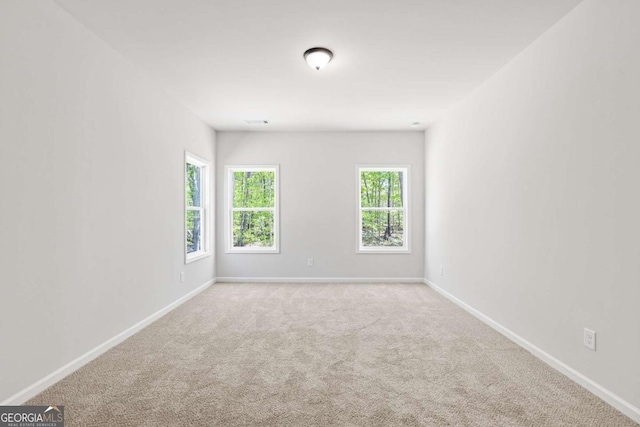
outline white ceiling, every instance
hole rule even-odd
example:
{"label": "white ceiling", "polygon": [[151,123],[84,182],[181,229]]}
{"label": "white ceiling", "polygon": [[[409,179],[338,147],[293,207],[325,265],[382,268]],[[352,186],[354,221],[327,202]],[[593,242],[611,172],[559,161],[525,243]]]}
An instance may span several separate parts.
{"label": "white ceiling", "polygon": [[[410,124],[419,120],[423,128],[472,91],[578,4],[579,0],[207,0],[55,0],[67,11],[162,86],[169,93],[217,130],[415,130]],[[334,51],[334,60],[319,73],[307,66],[303,59],[303,51],[314,46],[326,47]],[[246,125],[244,119],[268,119],[269,125]]]}

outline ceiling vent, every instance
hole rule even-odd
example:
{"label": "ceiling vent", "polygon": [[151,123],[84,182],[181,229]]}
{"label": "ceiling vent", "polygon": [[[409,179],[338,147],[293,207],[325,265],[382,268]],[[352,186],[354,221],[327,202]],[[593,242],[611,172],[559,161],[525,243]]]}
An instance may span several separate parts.
{"label": "ceiling vent", "polygon": [[247,124],[254,125],[265,125],[269,124],[269,121],[267,120],[245,120],[243,121]]}

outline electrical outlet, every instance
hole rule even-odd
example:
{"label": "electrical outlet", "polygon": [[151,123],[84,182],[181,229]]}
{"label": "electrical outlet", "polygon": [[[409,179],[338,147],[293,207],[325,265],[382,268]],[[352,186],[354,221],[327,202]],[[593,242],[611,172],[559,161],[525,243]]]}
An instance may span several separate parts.
{"label": "electrical outlet", "polygon": [[314,259],[312,258],[308,258],[307,262],[307,266],[310,267],[314,266]]}
{"label": "electrical outlet", "polygon": [[185,279],[185,274],[186,273],[182,272],[180,274],[180,282],[183,283]]}
{"label": "electrical outlet", "polygon": [[441,266],[440,273],[441,276],[445,275],[444,274],[444,268],[445,267]]}
{"label": "electrical outlet", "polygon": [[584,346],[594,351],[596,350],[596,332],[592,330],[585,328],[584,329]]}

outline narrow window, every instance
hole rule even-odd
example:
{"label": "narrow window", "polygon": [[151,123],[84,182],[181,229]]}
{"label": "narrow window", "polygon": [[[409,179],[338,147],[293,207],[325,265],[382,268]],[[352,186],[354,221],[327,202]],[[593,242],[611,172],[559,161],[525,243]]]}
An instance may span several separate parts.
{"label": "narrow window", "polygon": [[227,209],[226,228],[227,252],[240,253],[279,253],[279,186],[278,182],[279,166],[227,166],[226,177],[226,199]]}
{"label": "narrow window", "polygon": [[208,193],[210,186],[210,172],[211,166],[209,162],[188,152],[185,152],[185,262],[188,263],[207,256],[211,255],[210,246],[210,231],[209,204],[210,196]]}
{"label": "narrow window", "polygon": [[364,253],[410,253],[409,236],[409,219],[408,200],[409,188],[408,167],[386,166],[367,167],[357,166],[357,183],[358,213],[357,252]]}

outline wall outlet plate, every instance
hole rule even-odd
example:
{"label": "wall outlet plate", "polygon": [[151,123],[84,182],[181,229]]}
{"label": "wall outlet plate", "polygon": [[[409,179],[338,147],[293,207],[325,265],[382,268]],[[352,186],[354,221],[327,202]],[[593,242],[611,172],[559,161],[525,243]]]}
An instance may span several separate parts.
{"label": "wall outlet plate", "polygon": [[585,328],[584,329],[584,346],[594,351],[596,350],[596,332],[592,330]]}
{"label": "wall outlet plate", "polygon": [[312,258],[308,258],[307,262],[307,266],[310,267],[314,266],[314,259]]}

